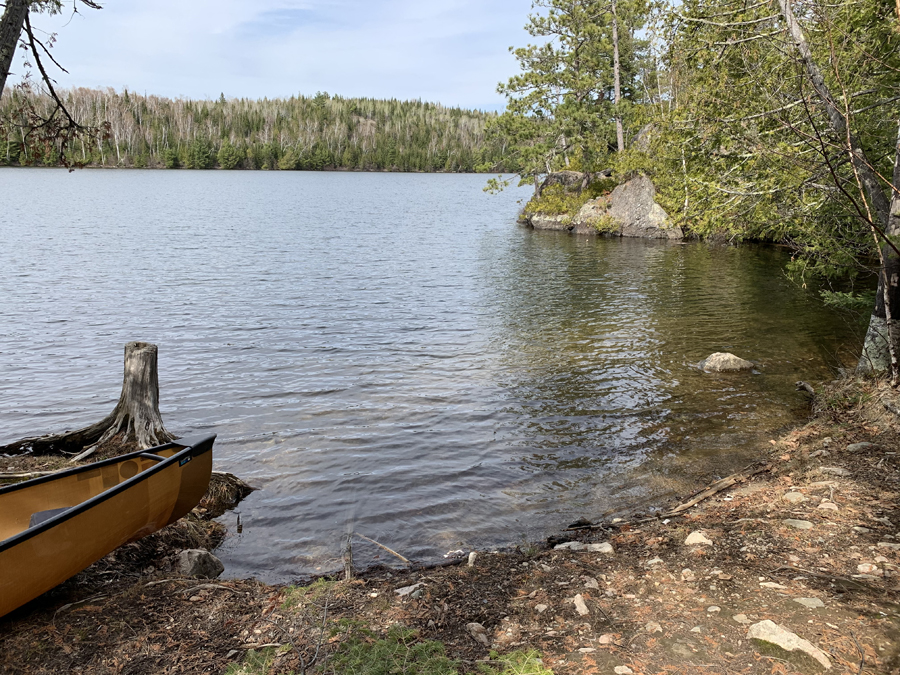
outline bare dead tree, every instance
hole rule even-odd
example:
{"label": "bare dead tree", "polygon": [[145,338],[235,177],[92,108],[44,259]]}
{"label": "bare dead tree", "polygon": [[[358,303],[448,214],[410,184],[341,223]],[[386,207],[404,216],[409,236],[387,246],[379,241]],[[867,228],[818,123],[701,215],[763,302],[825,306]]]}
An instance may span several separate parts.
{"label": "bare dead tree", "polygon": [[130,342],[125,345],[123,384],[119,400],[113,411],[99,422],[74,431],[28,438],[0,447],[0,453],[19,454],[30,452],[39,455],[63,453],[77,455],[76,459],[82,459],[108,443],[115,443],[117,447],[135,446],[139,449],[145,449],[173,440],[174,436],[165,429],[159,407],[158,364],[158,350],[156,345],[142,342]]}
{"label": "bare dead tree", "polygon": [[[83,126],[74,117],[56,91],[55,83],[44,63],[45,57],[62,71],[67,72],[51,54],[49,47],[54,37],[46,43],[37,37],[31,24],[30,15],[33,11],[61,12],[63,0],[8,0],[0,22],[0,97],[2,97],[16,50],[18,45],[27,54],[25,66],[30,66],[32,60],[40,73],[40,82],[54,104],[48,112],[42,112],[34,104],[32,96],[27,95],[34,87],[27,72],[18,87],[24,95],[17,96],[13,114],[0,120],[0,129],[18,126],[23,149],[32,162],[43,161],[49,158],[71,169],[86,163],[71,159],[67,151],[74,142],[93,144],[95,139],[108,137],[108,124],[92,127]],[[100,5],[92,0],[73,0],[72,11],[77,13],[78,3],[93,9],[101,9]]]}

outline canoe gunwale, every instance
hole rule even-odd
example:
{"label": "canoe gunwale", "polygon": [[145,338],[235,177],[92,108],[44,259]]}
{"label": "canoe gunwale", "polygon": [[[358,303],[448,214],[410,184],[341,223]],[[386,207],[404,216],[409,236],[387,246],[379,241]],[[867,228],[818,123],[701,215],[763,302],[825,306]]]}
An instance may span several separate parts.
{"label": "canoe gunwale", "polygon": [[36,485],[49,482],[106,466],[138,458],[143,455],[176,447],[184,448],[167,458],[161,458],[152,466],[100,493],[35,526],[30,527],[15,535],[0,542],[0,553],[16,546],[56,526],[133,487],[141,482],[173,465],[182,466],[192,459],[212,450],[216,434],[205,436],[194,436],[181,442],[175,441],[146,450],[142,450],[78,467],[0,488],[0,496]]}

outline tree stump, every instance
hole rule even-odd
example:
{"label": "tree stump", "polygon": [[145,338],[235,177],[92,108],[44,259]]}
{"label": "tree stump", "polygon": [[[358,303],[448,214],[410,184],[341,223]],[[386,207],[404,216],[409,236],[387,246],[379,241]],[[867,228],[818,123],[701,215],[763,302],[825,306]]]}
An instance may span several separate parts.
{"label": "tree stump", "polygon": [[158,364],[158,350],[156,345],[142,342],[130,342],[125,345],[123,385],[118,403],[112,412],[99,422],[75,431],[28,438],[0,447],[0,453],[21,454],[28,452],[38,455],[61,453],[78,455],[72,460],[83,459],[107,444],[115,444],[118,450],[145,449],[173,440],[174,436],[165,429],[159,407]]}

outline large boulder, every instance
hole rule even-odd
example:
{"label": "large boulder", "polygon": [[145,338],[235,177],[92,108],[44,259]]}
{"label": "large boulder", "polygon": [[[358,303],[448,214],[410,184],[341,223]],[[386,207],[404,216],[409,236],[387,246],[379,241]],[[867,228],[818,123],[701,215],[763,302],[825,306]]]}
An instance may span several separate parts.
{"label": "large boulder", "polygon": [[619,235],[625,237],[631,237],[665,239],[682,239],[684,235],[680,227],[673,225],[665,211],[655,202],[656,188],[647,176],[637,176],[615,188],[610,197],[609,216],[620,225]]}
{"label": "large boulder", "polygon": [[582,234],[596,234],[603,233],[625,237],[661,239],[682,239],[684,235],[680,227],[673,225],[664,210],[655,201],[656,190],[651,180],[645,176],[637,176],[615,188],[609,196],[602,196],[584,204],[572,221],[571,232]]}
{"label": "large boulder", "polygon": [[585,177],[584,173],[573,171],[561,171],[548,174],[538,190],[538,195],[542,194],[545,189],[554,185],[561,185],[566,192],[580,191]]}
{"label": "large boulder", "polygon": [[645,153],[649,151],[653,136],[658,132],[656,125],[650,123],[643,126],[634,137],[631,142],[631,148]]}

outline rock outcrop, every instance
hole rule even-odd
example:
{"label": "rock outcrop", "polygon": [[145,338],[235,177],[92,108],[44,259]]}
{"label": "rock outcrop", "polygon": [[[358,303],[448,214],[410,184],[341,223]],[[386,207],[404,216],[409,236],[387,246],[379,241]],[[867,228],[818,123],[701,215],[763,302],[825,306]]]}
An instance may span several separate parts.
{"label": "rock outcrop", "polygon": [[615,236],[660,239],[682,239],[684,235],[680,227],[673,225],[665,211],[655,201],[656,190],[651,180],[644,176],[637,176],[615,188],[609,196],[603,196],[585,203],[574,217],[565,215],[551,216],[540,214],[532,216],[529,221],[534,229],[566,230],[578,234],[609,234]]}
{"label": "rock outcrop", "polygon": [[548,174],[538,189],[538,196],[546,189],[554,185],[561,185],[566,192],[574,192],[580,190],[583,184],[585,178],[585,174],[581,172],[571,171],[561,171]]}
{"label": "rock outcrop", "polygon": [[673,225],[665,211],[655,202],[656,190],[651,180],[644,176],[638,176],[615,188],[609,199],[608,215],[620,225],[619,236],[630,237],[670,239],[682,239],[684,235],[681,228]]}

